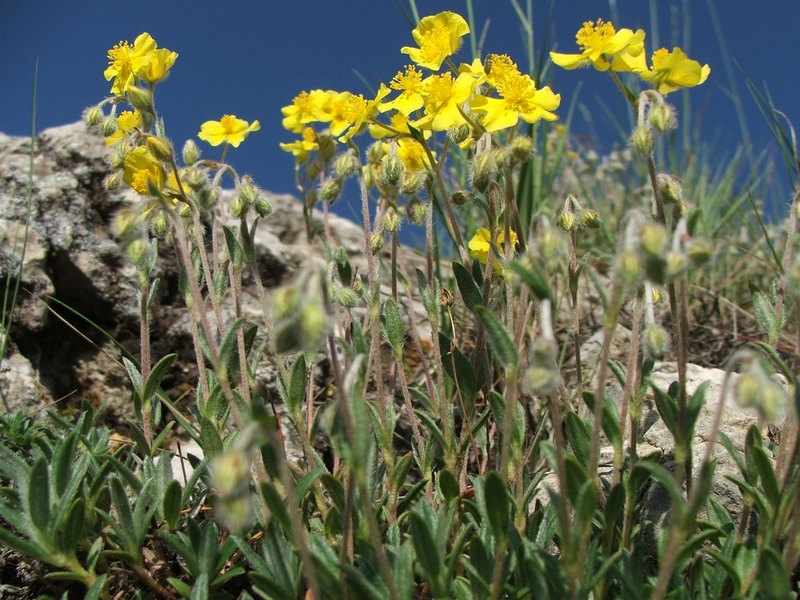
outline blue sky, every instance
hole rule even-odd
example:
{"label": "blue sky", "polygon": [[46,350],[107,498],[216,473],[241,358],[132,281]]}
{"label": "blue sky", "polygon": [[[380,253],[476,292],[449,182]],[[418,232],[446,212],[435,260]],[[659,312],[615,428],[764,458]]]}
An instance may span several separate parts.
{"label": "blue sky", "polygon": [[[103,77],[107,49],[120,40],[132,40],[147,30],[160,45],[180,53],[169,79],[158,86],[157,105],[167,124],[167,132],[177,147],[198,132],[200,123],[229,112],[248,120],[259,119],[263,128],[227,157],[240,172],[252,174],[261,187],[280,193],[292,193],[293,158],[279,150],[278,143],[293,138],[280,127],[280,108],[302,89],[329,88],[368,93],[364,80],[372,87],[391,78],[408,61],[399,48],[412,44],[410,25],[405,15],[408,0],[235,0],[227,2],[200,0],[118,2],[107,0],[0,0],[0,74],[4,83],[0,101],[0,132],[22,136],[30,131],[31,95],[34,61],[39,58],[37,130],[78,120],[83,109],[105,97],[110,87]],[[650,44],[687,46],[680,37],[688,18],[690,30],[688,53],[713,68],[707,84],[669,97],[680,106],[682,94],[690,94],[693,117],[704,139],[718,139],[721,151],[729,153],[743,139],[729,95],[735,85],[744,102],[753,147],[758,151],[769,144],[770,137],[735,65],[729,80],[709,10],[716,10],[729,54],[755,82],[768,84],[773,100],[793,124],[800,125],[797,57],[800,53],[800,1],[770,0],[756,4],[739,0],[615,0],[556,0],[549,20],[550,1],[533,1],[536,43],[541,44],[549,21],[551,37],[561,52],[574,51],[574,34],[584,20],[609,19],[618,11],[617,27],[645,28]],[[571,101],[577,82],[582,82],[579,100],[592,113],[601,134],[608,136],[601,101],[623,116],[625,107],[606,76],[591,70],[569,72],[556,69],[550,86],[562,95],[562,115]],[[489,22],[484,52],[506,52],[525,68],[520,29],[510,0],[472,0],[477,23]],[[465,0],[417,0],[421,16],[448,9],[466,15]],[[573,128],[582,133],[592,130],[580,116]],[[217,158],[219,150],[200,143],[206,157]],[[466,61],[470,57],[468,41],[457,58]]]}

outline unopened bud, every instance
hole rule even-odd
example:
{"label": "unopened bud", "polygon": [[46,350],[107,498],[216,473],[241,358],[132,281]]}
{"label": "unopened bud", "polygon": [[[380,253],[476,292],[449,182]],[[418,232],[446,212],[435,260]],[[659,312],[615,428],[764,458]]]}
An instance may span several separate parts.
{"label": "unopened bud", "polygon": [[347,151],[339,155],[334,162],[333,167],[333,172],[335,177],[343,180],[357,174],[361,165],[360,162],[352,150],[347,150]]}
{"label": "unopened bud", "polygon": [[459,145],[468,139],[470,134],[470,130],[469,126],[465,125],[461,125],[461,126],[449,129],[447,132],[447,135],[451,142],[456,145]]}
{"label": "unopened bud", "polygon": [[383,215],[382,224],[384,229],[390,233],[394,233],[398,231],[401,225],[402,219],[398,212],[393,207],[389,207]]}
{"label": "unopened bud", "polygon": [[242,450],[234,449],[225,452],[213,460],[210,466],[211,479],[212,485],[219,495],[223,497],[235,496],[245,492],[249,484],[251,463],[248,454]]}
{"label": "unopened bud", "polygon": [[317,135],[319,148],[318,152],[325,162],[327,162],[331,160],[335,154],[336,150],[336,142],[326,131]]}
{"label": "unopened bud", "polygon": [[665,356],[669,352],[670,344],[670,335],[664,327],[654,323],[650,323],[645,328],[642,334],[642,344],[645,355],[655,359],[659,359]]}
{"label": "unopened bud", "polygon": [[683,252],[675,251],[669,251],[666,256],[666,274],[668,278],[674,278],[684,273],[688,267],[688,258]]}
{"label": "unopened bud", "polygon": [[240,218],[246,214],[248,208],[240,194],[236,194],[232,199],[230,205],[230,210],[233,217]]}
{"label": "unopened bud", "polygon": [[497,163],[493,152],[486,151],[475,156],[472,162],[472,182],[475,189],[481,193],[485,193],[492,182],[496,179],[498,171]]}
{"label": "unopened bud", "polygon": [[403,194],[413,196],[425,187],[428,183],[429,175],[427,171],[422,170],[410,173],[404,173],[401,190]]}
{"label": "unopened bud", "polygon": [[102,110],[97,106],[92,106],[85,109],[83,116],[84,124],[88,127],[92,127],[98,125],[103,121],[104,115]]}
{"label": "unopened bud", "polygon": [[143,239],[134,239],[126,246],[125,251],[126,254],[133,264],[138,265],[145,259],[149,246]]}
{"label": "unopened bud", "polygon": [[320,338],[327,328],[328,319],[324,308],[319,302],[309,301],[303,308],[300,314],[300,327],[303,339],[307,341],[306,348],[316,344],[316,340]]}
{"label": "unopened bud", "polygon": [[149,115],[153,113],[153,103],[151,93],[147,90],[134,86],[130,86],[127,91],[128,100],[131,105],[141,113],[142,112],[143,120],[145,115]]}
{"label": "unopened bud", "polygon": [[259,194],[254,204],[254,208],[257,214],[261,217],[266,217],[270,215],[274,211],[272,204],[264,194]]}
{"label": "unopened bud", "polygon": [[170,232],[170,227],[168,219],[163,211],[158,211],[150,220],[150,227],[154,236],[159,239],[166,239]]}
{"label": "unopened bud", "polygon": [[641,276],[642,270],[642,260],[636,252],[626,250],[619,254],[616,265],[616,271],[626,283],[630,283],[635,282]]}
{"label": "unopened bud", "polygon": [[693,238],[686,243],[686,251],[694,267],[695,266],[700,266],[706,263],[711,257],[713,253],[713,247],[707,239],[703,238]]}
{"label": "unopened bud", "polygon": [[527,136],[518,136],[513,139],[507,151],[507,159],[508,165],[512,168],[527,161],[531,158],[533,151],[533,142],[531,138]]}
{"label": "unopened bud", "polygon": [[385,243],[385,238],[383,232],[378,232],[373,234],[370,238],[370,246],[373,252],[379,252],[383,247]]}
{"label": "unopened bud", "polygon": [[172,160],[172,146],[166,139],[154,136],[147,136],[146,143],[148,148],[156,159],[167,162]]}
{"label": "unopened bud", "polygon": [[109,137],[113,135],[117,130],[117,125],[116,120],[113,116],[109,116],[102,120],[101,129],[101,134],[105,137]]}
{"label": "unopened bud", "polygon": [[661,256],[665,250],[669,241],[669,235],[667,231],[662,225],[653,222],[643,224],[639,232],[639,239],[641,248],[644,252],[653,256]]}
{"label": "unopened bud", "polygon": [[769,376],[757,360],[754,360],[743,374],[737,379],[735,390],[735,396],[741,407],[755,407],[766,422],[774,422],[787,400],[785,391],[776,381]]}
{"label": "unopened bud", "polygon": [[245,206],[249,208],[254,205],[259,195],[259,191],[249,176],[243,176],[241,179],[239,189],[238,191]]}
{"label": "unopened bud", "polygon": [[406,212],[409,223],[416,225],[424,225],[427,214],[427,204],[415,197],[409,201],[406,207]]}
{"label": "unopened bud", "polygon": [[454,205],[458,206],[462,206],[468,203],[472,199],[472,195],[467,192],[460,190],[458,190],[451,195],[451,200]]}
{"label": "unopened bud", "polygon": [[118,171],[107,174],[104,180],[104,188],[108,191],[113,191],[118,190],[122,188],[124,184],[123,173],[122,171]]}
{"label": "unopened bud", "polygon": [[568,232],[572,231],[577,228],[578,223],[577,218],[574,212],[570,209],[563,209],[560,213],[555,223],[561,228]]}
{"label": "unopened bud", "polygon": [[196,191],[200,190],[208,184],[208,179],[205,171],[197,167],[193,167],[182,170],[181,179],[184,184]]}
{"label": "unopened bud", "polygon": [[357,305],[358,299],[358,295],[353,289],[346,287],[342,287],[336,292],[335,297],[337,303],[346,308],[351,308]]}
{"label": "unopened bud", "polygon": [[597,211],[592,209],[583,208],[580,212],[580,223],[582,227],[589,228],[599,228],[601,220]]}
{"label": "unopened bud", "polygon": [[652,152],[654,145],[654,138],[651,129],[645,125],[640,125],[635,128],[630,140],[630,143],[633,149],[639,154],[643,156],[647,156]]}
{"label": "unopened bud", "polygon": [[331,204],[335,203],[341,195],[342,189],[342,180],[337,178],[328,178],[322,182],[319,188],[319,196],[322,200]]}
{"label": "unopened bud", "polygon": [[301,295],[299,290],[295,286],[287,285],[279,288],[271,294],[271,300],[274,320],[281,319],[296,313],[299,307],[301,299]]}
{"label": "unopened bud", "polygon": [[134,211],[130,210],[123,210],[115,216],[112,222],[112,229],[115,235],[119,238],[125,238],[133,231],[136,225],[138,217]]}
{"label": "unopened bud", "polygon": [[650,111],[649,116],[650,125],[656,130],[662,133],[677,128],[677,121],[674,108],[666,103],[662,102],[653,107]]}
{"label": "unopened bud", "polygon": [[380,163],[386,154],[386,142],[378,141],[369,146],[367,153],[367,163],[371,165],[376,165]]}
{"label": "unopened bud", "polygon": [[558,370],[550,367],[538,366],[530,366],[525,370],[522,383],[524,389],[527,393],[532,395],[549,396],[557,392],[561,384],[561,378]]}
{"label": "unopened bud", "polygon": [[672,175],[664,173],[657,174],[657,185],[660,196],[662,200],[665,204],[677,204],[682,202],[682,189],[680,180],[676,177]]}
{"label": "unopened bud", "polygon": [[396,146],[392,146],[388,155],[383,158],[382,165],[382,185],[397,186],[403,173],[403,163],[399,156],[397,155]]}
{"label": "unopened bud", "polygon": [[201,153],[196,143],[192,139],[188,139],[185,143],[182,150],[182,157],[183,161],[186,166],[190,166],[199,160]]}

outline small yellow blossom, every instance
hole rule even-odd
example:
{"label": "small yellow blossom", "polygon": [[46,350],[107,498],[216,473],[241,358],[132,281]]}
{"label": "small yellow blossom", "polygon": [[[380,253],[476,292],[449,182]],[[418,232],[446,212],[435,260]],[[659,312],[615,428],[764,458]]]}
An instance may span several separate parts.
{"label": "small yellow blossom", "polygon": [[390,83],[390,88],[401,92],[397,98],[391,101],[380,104],[379,108],[380,112],[385,112],[389,110],[396,110],[405,115],[408,115],[422,107],[424,103],[423,95],[424,89],[422,73],[412,65],[407,67],[404,72],[398,72]]}
{"label": "small yellow blossom", "polygon": [[701,66],[699,62],[691,59],[679,48],[675,47],[671,52],[664,48],[657,50],[652,57],[653,68],[639,73],[641,78],[651,83],[661,94],[666,94],[681,88],[693,87],[704,83],[710,74],[710,68],[708,64]]}
{"label": "small yellow blossom", "polygon": [[178,57],[178,53],[163,48],[152,50],[148,56],[149,60],[139,73],[140,77],[149,83],[153,84],[163,80],[167,77],[171,68]]}
{"label": "small yellow blossom", "polygon": [[576,35],[576,42],[582,50],[580,54],[567,54],[551,52],[550,57],[554,64],[569,70],[592,64],[597,70],[604,71],[611,69],[618,72],[637,72],[645,68],[644,42],[645,32],[641,29],[634,32],[629,29],[621,29],[617,32],[612,23],[598,19],[595,24],[590,21],[585,22]]}
{"label": "small yellow blossom", "polygon": [[421,143],[411,138],[401,138],[397,140],[397,156],[401,159],[406,173],[413,173],[427,169],[431,169],[427,154]]}
{"label": "small yellow blossom", "polygon": [[150,190],[151,186],[159,190],[163,188],[166,176],[161,162],[154,157],[146,146],[137,147],[127,155],[124,161],[123,180],[140,195],[151,196]]}
{"label": "small yellow blossom", "polygon": [[[482,227],[477,230],[475,234],[468,244],[469,251],[471,256],[478,259],[482,264],[486,264],[488,260],[488,255],[491,242],[491,232],[487,229]],[[503,244],[505,240],[505,233],[502,228],[497,234],[496,241],[498,247],[502,250]],[[516,248],[518,244],[518,238],[515,230],[510,230],[511,245]],[[502,275],[503,269],[499,262],[495,259],[493,263],[494,270],[498,275]]]}
{"label": "small yellow blossom", "polygon": [[313,128],[309,127],[305,127],[303,131],[300,139],[290,143],[280,143],[281,149],[294,155],[296,159],[297,164],[301,164],[305,162],[310,152],[318,149],[319,147],[316,134]]}
{"label": "small yellow blossom", "polygon": [[331,119],[326,117],[326,108],[332,93],[317,89],[309,92],[304,91],[295,97],[290,105],[283,107],[281,110],[284,117],[282,123],[284,128],[295,133],[301,133],[306,125],[313,122],[329,120]]}
{"label": "small yellow blossom", "polygon": [[450,11],[445,11],[436,15],[424,17],[412,32],[412,36],[420,48],[406,47],[401,48],[401,53],[408,55],[418,65],[436,71],[446,59],[457,51],[460,45],[462,37],[470,32],[467,22],[459,15]]}
{"label": "small yellow blossom", "polygon": [[425,80],[426,85],[424,98],[425,102],[425,116],[413,123],[417,129],[430,129],[434,131],[442,131],[465,124],[466,121],[461,111],[464,105],[472,94],[474,85],[474,80],[471,74],[467,72],[460,73],[454,80],[450,71],[440,75],[434,74]]}
{"label": "small yellow blossom", "polygon": [[109,145],[113,144],[124,138],[132,131],[136,128],[142,126],[142,118],[140,113],[136,110],[132,111],[123,111],[116,117],[116,126],[117,128],[114,134],[106,138],[106,144]]}
{"label": "small yellow blossom", "polygon": [[349,126],[344,134],[338,138],[341,142],[346,142],[363,130],[367,125],[378,113],[378,107],[382,100],[390,93],[390,89],[386,85],[381,84],[375,98],[371,100],[367,100],[361,95],[351,95],[345,108],[344,117]]}
{"label": "small yellow blossom", "polygon": [[126,41],[121,41],[107,52],[109,66],[104,72],[104,76],[107,81],[114,80],[110,92],[116,95],[123,95],[134,83],[135,78],[139,76],[140,71],[148,65],[151,58],[150,53],[157,49],[156,41],[146,32],[139,35],[132,45]]}
{"label": "small yellow blossom", "polygon": [[206,121],[201,126],[201,130],[198,137],[213,146],[217,146],[223,143],[227,143],[234,147],[238,147],[249,133],[260,129],[260,124],[258,120],[253,121],[252,124],[233,115],[225,115],[218,121]]}
{"label": "small yellow blossom", "polygon": [[321,105],[323,110],[318,120],[325,122],[330,121],[330,132],[332,136],[337,137],[346,131],[352,125],[351,116],[351,101],[355,96],[350,92],[346,92],[326,91],[327,96],[327,100]]}

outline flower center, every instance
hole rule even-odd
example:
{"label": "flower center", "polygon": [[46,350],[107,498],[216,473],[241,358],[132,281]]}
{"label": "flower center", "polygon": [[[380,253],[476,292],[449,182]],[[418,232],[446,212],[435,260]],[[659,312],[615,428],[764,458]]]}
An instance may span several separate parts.
{"label": "flower center", "polygon": [[433,75],[428,82],[427,99],[429,104],[435,107],[439,107],[447,103],[453,95],[453,78],[451,72],[447,72],[441,75]]}
{"label": "flower center", "polygon": [[390,87],[395,90],[401,91],[404,93],[409,93],[418,92],[422,81],[422,73],[419,71],[412,65],[407,67],[405,72],[398,72],[397,74],[390,83]]}
{"label": "flower center", "polygon": [[220,122],[226,134],[235,133],[237,129],[236,117],[231,115],[223,115]]}
{"label": "flower center", "polygon": [[148,183],[148,179],[149,179],[147,171],[142,170],[136,172],[133,176],[130,184],[133,189],[138,193],[142,195],[149,195]]}
{"label": "flower center", "polygon": [[107,55],[109,62],[109,64],[119,71],[127,68],[131,68],[133,48],[128,42],[120,41],[120,42],[107,51]]}
{"label": "flower center", "polygon": [[507,78],[499,90],[503,97],[508,108],[514,111],[524,113],[530,112],[530,101],[532,93],[536,89],[531,85],[532,81],[528,75],[517,74]]}
{"label": "flower center", "polygon": [[584,22],[583,27],[576,33],[576,41],[579,46],[585,50],[601,52],[604,46],[616,33],[614,26],[611,22],[605,22],[600,18],[594,24],[590,21]]}
{"label": "flower center", "polygon": [[441,24],[436,24],[430,29],[422,34],[422,40],[420,44],[421,56],[424,62],[436,62],[443,56],[449,55],[451,51],[450,44],[450,32],[448,28]]}

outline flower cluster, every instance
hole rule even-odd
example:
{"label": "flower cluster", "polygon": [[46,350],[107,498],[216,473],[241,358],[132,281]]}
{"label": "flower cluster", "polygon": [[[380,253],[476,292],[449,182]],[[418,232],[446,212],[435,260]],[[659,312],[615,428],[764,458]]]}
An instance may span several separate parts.
{"label": "flower cluster", "polygon": [[569,70],[590,65],[600,71],[629,72],[636,74],[663,95],[679,89],[697,86],[705,82],[710,73],[710,67],[691,59],[678,47],[669,52],[665,47],[658,50],[651,56],[651,66],[648,66],[644,46],[645,32],[640,29],[635,32],[624,28],[617,31],[612,23],[599,19],[595,22],[586,21],[576,34],[576,41],[582,52],[576,54],[550,53],[551,60],[557,65]]}

